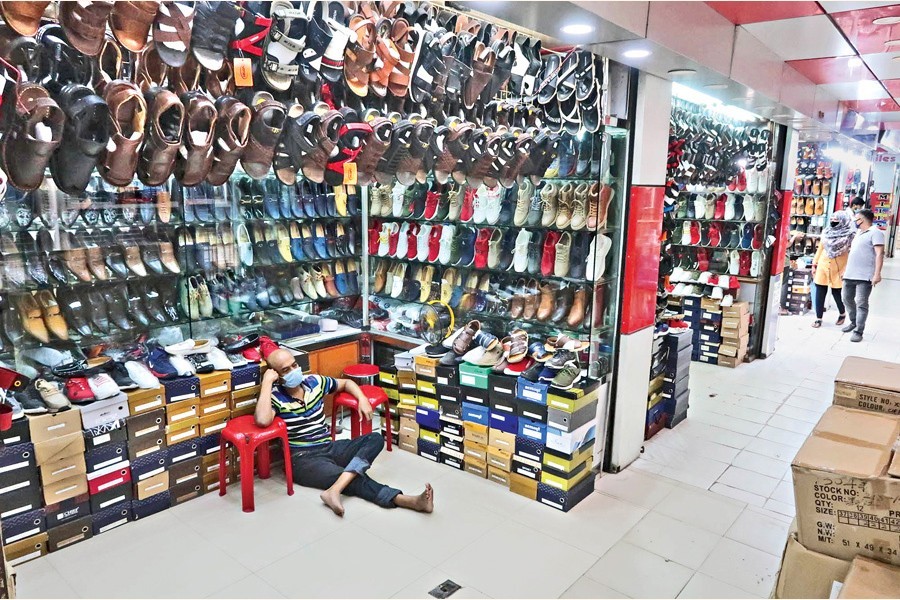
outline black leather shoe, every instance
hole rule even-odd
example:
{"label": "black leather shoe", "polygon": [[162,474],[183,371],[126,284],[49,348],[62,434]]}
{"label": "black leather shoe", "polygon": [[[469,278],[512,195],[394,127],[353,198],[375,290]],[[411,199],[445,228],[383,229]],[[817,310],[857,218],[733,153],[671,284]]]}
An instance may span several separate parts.
{"label": "black leather shoe", "polygon": [[143,284],[140,282],[133,282],[128,284],[129,292],[129,297],[138,297],[142,298],[143,306],[146,310],[147,314],[155,321],[159,323],[165,323],[169,320],[164,311],[160,295],[153,286]]}
{"label": "black leather shoe", "polygon": [[57,300],[65,319],[69,326],[74,329],[80,334],[84,336],[91,335],[91,329],[88,319],[88,315],[87,308],[82,299],[73,288],[63,287],[59,287],[56,294]]}
{"label": "black leather shoe", "polygon": [[145,238],[140,246],[141,252],[141,257],[143,262],[153,273],[162,274],[165,270],[160,258],[159,247],[155,235],[151,229],[147,228],[145,231]]}
{"label": "black leather shoe", "polygon": [[150,317],[144,307],[143,297],[135,292],[134,286],[129,284],[128,286],[122,286],[122,293],[124,294],[130,315],[139,325],[145,327],[150,325],[151,321]]}
{"label": "black leather shoe", "polygon": [[107,313],[109,320],[121,329],[126,331],[130,330],[134,327],[127,314],[129,302],[123,286],[111,286],[106,288],[101,292],[106,303]]}
{"label": "black leather shoe", "polygon": [[538,230],[532,230],[532,235],[529,243],[527,272],[533,275],[540,273],[541,262],[544,242],[544,235],[542,231]]}
{"label": "black leather shoe", "polygon": [[49,281],[48,273],[41,256],[37,253],[30,253],[26,255],[26,262],[25,267],[26,271],[32,280],[42,285],[47,285]]}
{"label": "black leather shoe", "polygon": [[3,308],[2,312],[5,334],[14,346],[19,344],[24,338],[25,334],[16,302],[8,298],[0,304]]}
{"label": "black leather shoe", "polygon": [[105,254],[104,261],[106,265],[116,276],[124,278],[128,276],[128,268],[125,262],[123,249],[117,241],[111,231],[106,231],[101,233],[98,239],[98,244],[103,250]]}
{"label": "black leather shoe", "polygon": [[105,299],[101,291],[95,288],[88,291],[82,296],[86,315],[91,324],[104,334],[110,333],[110,322]]}
{"label": "black leather shoe", "polygon": [[173,284],[175,282],[170,278],[158,280],[154,286],[159,295],[163,310],[168,317],[170,321],[176,322],[180,320],[177,307],[178,303],[178,295],[177,286]]}
{"label": "black leather shoe", "polygon": [[552,314],[550,320],[553,322],[558,323],[566,318],[571,309],[574,298],[574,288],[570,285],[565,285],[557,291],[556,298],[557,303],[556,308]]}

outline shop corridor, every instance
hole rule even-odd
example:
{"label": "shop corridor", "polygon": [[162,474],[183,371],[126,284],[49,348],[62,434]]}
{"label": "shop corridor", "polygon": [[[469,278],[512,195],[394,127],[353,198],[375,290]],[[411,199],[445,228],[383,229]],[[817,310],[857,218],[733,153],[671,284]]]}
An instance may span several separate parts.
{"label": "shop corridor", "polygon": [[[566,597],[577,598],[650,597],[767,598],[772,590],[793,511],[790,459],[831,400],[832,380],[843,358],[852,354],[900,362],[900,320],[893,305],[900,292],[900,258],[885,264],[885,280],[873,293],[870,326],[863,343],[853,344],[833,324],[811,329],[812,316],[780,318],[778,350],[772,357],[729,370],[694,363],[691,375],[691,407],[687,421],[654,437],[638,461],[620,474],[601,477],[597,492],[565,515],[465,473],[439,467],[406,452],[384,453],[372,473],[412,492],[429,480],[436,489],[436,512],[431,516],[381,509],[355,499],[346,499],[347,518],[337,520],[320,502],[316,491],[299,488],[293,497],[285,496],[282,476],[256,482],[257,506],[253,515],[240,512],[240,492],[234,487],[224,499],[212,494],[18,567],[18,595],[22,598],[55,597],[422,597],[448,578],[463,586],[452,598]],[[527,569],[537,555],[542,569]],[[833,310],[826,313],[826,324],[837,318]]]}

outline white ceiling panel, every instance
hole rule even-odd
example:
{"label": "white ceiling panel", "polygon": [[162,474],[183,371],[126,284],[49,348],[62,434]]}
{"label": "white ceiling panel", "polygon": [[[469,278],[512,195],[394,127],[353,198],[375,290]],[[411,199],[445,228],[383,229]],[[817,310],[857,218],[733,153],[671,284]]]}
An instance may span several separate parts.
{"label": "white ceiling panel", "polygon": [[[703,2],[652,1],[650,5],[647,38],[681,55],[698,62],[717,72],[727,76],[730,72],[731,62],[734,40],[734,24]],[[701,32],[703,35],[691,35],[690,32]]]}
{"label": "white ceiling panel", "polygon": [[576,0],[570,3],[581,7],[614,24],[640,36],[646,35],[649,10],[649,2],[643,1],[609,1],[599,2],[595,0]]}
{"label": "white ceiling panel", "polygon": [[826,14],[750,24],[741,26],[785,60],[797,60],[813,58],[851,55],[855,53],[853,49],[833,24]]}
{"label": "white ceiling panel", "polygon": [[801,113],[808,115],[813,114],[814,109],[815,91],[815,84],[802,75],[792,67],[786,64],[783,66],[782,85],[782,91],[780,99],[781,103]]}
{"label": "white ceiling panel", "polygon": [[888,98],[889,96],[880,82],[868,80],[859,82],[846,83],[826,84],[817,87],[840,100],[871,100],[875,99]]}
{"label": "white ceiling panel", "polygon": [[819,3],[826,12],[831,13],[843,12],[853,10],[860,10],[893,5],[897,2],[881,2],[859,1],[852,0],[848,1],[820,1]]}
{"label": "white ceiling panel", "polygon": [[877,78],[884,80],[887,79],[896,79],[900,78],[900,52],[894,52],[890,53],[883,53],[862,55],[861,57]]}
{"label": "white ceiling panel", "polygon": [[779,57],[770,50],[760,41],[743,29],[738,28],[735,38],[734,54],[732,58],[732,64],[731,79],[743,84],[757,92],[773,98],[779,98],[781,94],[782,77],[784,64]]}
{"label": "white ceiling panel", "polygon": [[[836,127],[838,123],[839,105],[837,96],[822,88],[826,86],[818,86],[816,90],[815,109],[814,117],[827,127]],[[820,118],[820,114],[825,115]]]}

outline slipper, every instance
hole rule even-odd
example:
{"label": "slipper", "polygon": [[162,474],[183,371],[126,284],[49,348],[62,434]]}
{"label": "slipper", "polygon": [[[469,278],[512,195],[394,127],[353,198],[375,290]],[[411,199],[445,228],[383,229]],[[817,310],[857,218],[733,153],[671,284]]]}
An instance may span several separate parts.
{"label": "slipper", "polygon": [[576,75],[579,65],[579,58],[577,52],[573,51],[567,54],[562,60],[558,77],[556,94],[561,104],[575,94],[576,86]]}
{"label": "slipper", "polygon": [[294,77],[299,74],[299,55],[304,49],[307,26],[307,19],[303,11],[294,9],[292,3],[286,0],[275,0],[270,7],[271,26],[262,48],[262,78],[269,87],[279,91],[286,91],[290,89]]}
{"label": "slipper", "polygon": [[205,68],[214,71],[221,70],[230,43],[235,30],[235,25],[241,15],[240,11],[233,2],[216,2],[202,1],[197,3],[197,7],[194,19],[194,25],[197,35],[192,36],[191,50],[199,63]]}
{"label": "slipper", "polygon": [[575,92],[576,98],[580,103],[586,101],[594,89],[595,85],[595,64],[593,54],[585,51],[577,51],[578,63],[575,76],[576,84],[576,88]]}
{"label": "slipper", "polygon": [[79,194],[84,192],[90,180],[93,170],[107,147],[110,137],[109,125],[110,119],[109,107],[104,100],[89,87],[77,84],[66,85],[59,95],[60,108],[65,113],[66,119],[60,146],[50,159],[50,168],[53,179],[59,189],[68,194]]}
{"label": "slipper", "polygon": [[152,31],[153,40],[160,60],[166,65],[177,68],[183,65],[188,55],[192,36],[193,21],[195,12],[193,2],[181,1],[163,0],[160,5],[153,24]]}
{"label": "slipper", "polygon": [[558,55],[554,53],[546,56],[543,62],[543,68],[540,83],[537,90],[538,100],[539,104],[548,104],[555,99],[559,75],[562,62],[562,58]]}

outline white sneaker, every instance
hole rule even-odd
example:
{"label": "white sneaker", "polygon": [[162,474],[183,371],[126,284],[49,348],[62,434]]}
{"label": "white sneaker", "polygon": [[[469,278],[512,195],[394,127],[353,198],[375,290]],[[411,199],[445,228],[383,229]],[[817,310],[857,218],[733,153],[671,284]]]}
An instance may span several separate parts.
{"label": "white sneaker", "polygon": [[212,347],[207,354],[208,359],[213,365],[216,370],[233,370],[234,365],[228,357],[225,352],[217,347]]}
{"label": "white sneaker", "polygon": [[518,234],[515,241],[515,245],[513,261],[513,266],[514,270],[521,273],[527,269],[528,263],[528,248],[531,236],[531,232],[525,229],[521,229]]}
{"label": "white sneaker", "polygon": [[675,287],[673,291],[671,293],[675,296],[682,296],[685,294],[686,284],[682,283],[678,283]]}
{"label": "white sneaker", "polygon": [[676,283],[683,281],[685,276],[684,270],[680,267],[675,267],[672,273],[669,278],[669,282]]}
{"label": "white sneaker", "polygon": [[694,203],[694,213],[696,219],[702,219],[705,217],[706,209],[706,205],[705,198],[702,194],[698,194],[695,198]]}
{"label": "white sneaker", "polygon": [[743,198],[744,219],[749,222],[755,221],[755,207],[754,200],[752,196],[746,193]]}
{"label": "white sneaker", "polygon": [[410,226],[410,222],[403,222],[402,226],[400,226],[399,233],[398,242],[395,254],[396,257],[403,258],[407,257],[408,247],[408,231]]}
{"label": "white sneaker", "polygon": [[725,210],[724,215],[724,220],[733,220],[735,215],[735,199],[733,194],[726,194]]}
{"label": "white sneaker", "polygon": [[445,225],[442,229],[439,247],[438,263],[439,262],[444,265],[448,265],[450,261],[451,255],[452,241],[455,235],[455,225]]}
{"label": "white sneaker", "polygon": [[709,283],[712,274],[707,271],[703,271],[700,275],[698,279],[698,282],[705,285]]}
{"label": "white sneaker", "polygon": [[170,363],[176,370],[179,376],[191,376],[195,374],[194,366],[186,359],[182,356],[178,355],[171,355],[169,358]]}
{"label": "white sneaker", "polygon": [[399,297],[403,291],[403,285],[407,268],[407,263],[399,263],[393,276],[393,281],[391,295],[394,299]]}
{"label": "white sneaker", "polygon": [[729,294],[724,296],[724,297],[721,301],[720,305],[724,307],[728,307],[733,305],[734,297]]}
{"label": "white sneaker", "polygon": [[147,389],[154,389],[160,387],[160,382],[149,370],[144,364],[137,361],[126,361],[124,365],[130,377],[140,388]]}
{"label": "white sneaker", "polygon": [[391,191],[392,199],[392,208],[391,213],[393,217],[399,218],[403,216],[402,214],[403,210],[405,192],[407,188],[398,182],[397,181]]}
{"label": "white sneaker", "polygon": [[721,300],[724,296],[722,288],[718,287],[713,287],[711,294],[711,298]]}
{"label": "white sneaker", "polygon": [[526,223],[531,204],[531,200],[534,193],[534,185],[527,176],[519,187],[515,211],[514,212],[514,225],[521,227]]}
{"label": "white sneaker", "polygon": [[750,165],[745,171],[745,175],[747,183],[746,193],[753,194],[757,193],[758,179],[758,173],[756,170],[754,165]]}
{"label": "white sneaker", "polygon": [[768,191],[769,183],[769,169],[767,164],[765,169],[758,172],[758,193],[764,194]]}
{"label": "white sneaker", "polygon": [[731,250],[729,254],[729,275],[739,275],[740,269],[740,253],[736,250]]}
{"label": "white sneaker", "polygon": [[90,388],[96,399],[100,400],[113,397],[120,393],[120,388],[115,382],[107,373],[102,372],[88,378],[87,380]]}
{"label": "white sneaker", "polygon": [[429,253],[429,240],[432,227],[430,224],[422,223],[420,226],[420,230],[417,236],[417,248],[416,259],[420,261],[426,261]]}
{"label": "white sneaker", "polygon": [[730,288],[730,275],[719,275],[717,286],[721,288],[726,290]]}
{"label": "white sneaker", "polygon": [[762,222],[765,220],[766,200],[762,198],[755,200],[754,204],[755,212],[755,220],[758,222]]}
{"label": "white sneaker", "polygon": [[473,200],[473,222],[476,224],[482,224],[486,222],[487,189],[485,185],[481,184],[477,189],[476,193]]}
{"label": "white sneaker", "polygon": [[487,203],[485,211],[487,223],[494,226],[499,220],[502,207],[502,202],[503,190],[498,184],[492,188],[487,188]]}
{"label": "white sneaker", "polygon": [[682,230],[681,245],[690,245],[691,241],[691,234],[690,230],[692,221],[684,221],[682,226]]}
{"label": "white sneaker", "polygon": [[612,240],[603,234],[598,234],[592,241],[586,265],[586,273],[590,276],[592,273],[594,281],[601,279],[605,273],[607,256],[612,246]]}
{"label": "white sneaker", "polygon": [[382,256],[383,257],[388,255],[389,247],[389,239],[392,223],[383,223],[381,232],[379,234],[379,243],[377,251],[378,256]]}
{"label": "white sneaker", "polygon": [[751,260],[750,277],[757,277],[760,275],[761,259],[760,252],[754,251],[751,256]]}

